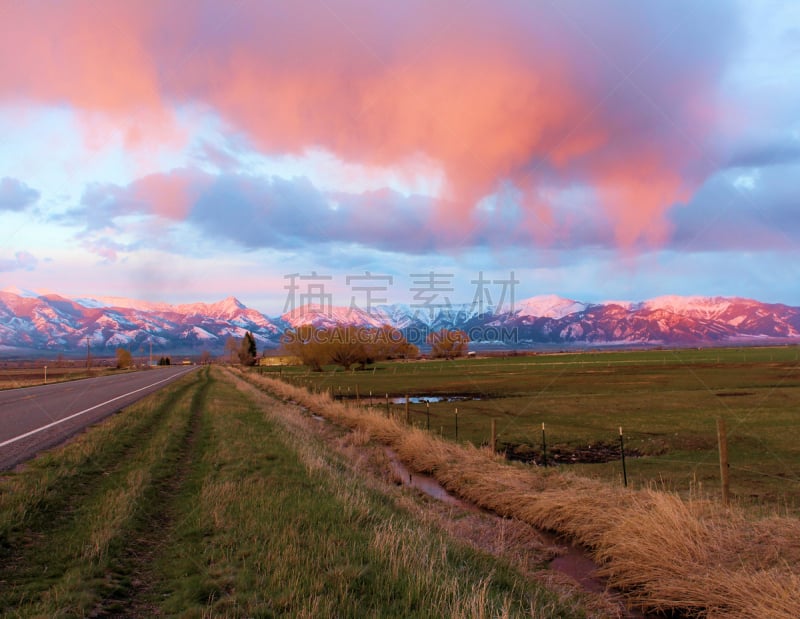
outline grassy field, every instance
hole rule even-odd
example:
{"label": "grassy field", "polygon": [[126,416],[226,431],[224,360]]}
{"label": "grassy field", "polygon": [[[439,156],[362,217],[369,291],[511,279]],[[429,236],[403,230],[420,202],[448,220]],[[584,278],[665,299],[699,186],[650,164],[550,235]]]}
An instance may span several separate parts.
{"label": "grassy field", "polygon": [[317,423],[294,407],[262,395],[258,403],[216,369],[206,368],[111,418],[68,443],[0,477],[0,614],[4,616],[205,616],[380,617],[586,616],[577,598],[551,592],[505,561],[473,549],[404,510],[376,483],[367,483],[348,459],[298,423]]}
{"label": "grassy field", "polygon": [[[285,381],[342,398],[385,409],[385,397],[432,396],[463,398],[452,401],[409,405],[410,422],[454,440],[458,423],[458,441],[479,445],[489,443],[492,419],[496,421],[499,449],[542,463],[542,422],[551,465],[559,455],[562,466],[577,454],[578,463],[565,465],[582,474],[622,483],[622,468],[619,456],[619,426],[623,427],[628,481],[634,488],[653,485],[687,495],[718,494],[720,485],[716,422],[722,417],[727,425],[732,497],[740,503],[785,508],[798,514],[800,506],[800,370],[797,347],[752,348],[557,354],[496,358],[382,363],[365,371],[343,372],[332,367],[315,374],[304,368],[263,368],[264,372],[279,372]],[[406,411],[404,404],[390,404],[390,413],[405,419]],[[604,463],[581,464],[594,456],[611,460]]]}
{"label": "grassy field", "polygon": [[728,506],[693,495],[684,500],[678,494],[650,488],[634,489],[576,474],[564,469],[536,467],[507,462],[491,450],[454,442],[429,431],[410,427],[403,420],[390,417],[380,407],[368,408],[332,399],[328,392],[317,393],[251,371],[245,375],[250,382],[300,406],[300,410],[319,415],[372,441],[390,446],[412,471],[433,475],[449,491],[500,515],[561,534],[586,547],[602,567],[600,571],[631,600],[649,610],[673,616],[736,619],[759,617],[794,619],[800,615],[800,544],[800,521],[796,517],[767,513],[758,514],[735,505]]}
{"label": "grassy field", "polygon": [[[45,384],[45,371],[43,365],[37,365],[33,368],[31,363],[26,363],[24,367],[0,367],[0,390],[26,387]],[[112,367],[95,367],[88,369],[84,366],[75,367],[71,366],[56,366],[51,364],[47,366],[46,379],[47,384],[93,377],[119,371]]]}

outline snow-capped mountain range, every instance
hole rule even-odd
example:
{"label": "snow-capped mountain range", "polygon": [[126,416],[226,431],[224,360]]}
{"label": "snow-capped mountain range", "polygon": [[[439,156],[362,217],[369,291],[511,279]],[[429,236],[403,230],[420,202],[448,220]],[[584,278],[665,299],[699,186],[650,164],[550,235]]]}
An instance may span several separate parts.
{"label": "snow-capped mountain range", "polygon": [[229,335],[240,339],[248,331],[253,332],[260,350],[276,348],[284,330],[306,324],[322,327],[348,325],[377,328],[386,324],[404,331],[409,340],[420,345],[430,331],[442,328],[465,329],[473,342],[515,348],[532,348],[545,345],[599,346],[606,345],[689,345],[800,340],[800,308],[739,298],[664,296],[641,302],[584,303],[551,295],[539,296],[517,301],[513,307],[485,308],[464,304],[443,307],[379,306],[368,312],[360,308],[303,306],[280,316],[269,317],[231,297],[218,302],[172,305],[112,297],[70,299],[56,294],[40,294],[18,289],[0,290],[0,354],[11,355],[66,353],[82,354],[88,345],[96,355],[111,354],[118,346],[140,352],[149,351],[179,353],[221,352]]}

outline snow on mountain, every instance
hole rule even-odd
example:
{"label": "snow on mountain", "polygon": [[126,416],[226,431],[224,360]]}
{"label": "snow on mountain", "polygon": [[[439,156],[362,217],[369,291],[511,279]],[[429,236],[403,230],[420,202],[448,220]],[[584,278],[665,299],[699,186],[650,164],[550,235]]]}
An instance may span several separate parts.
{"label": "snow on mountain", "polygon": [[478,318],[478,307],[471,304],[444,304],[408,305],[402,304],[373,306],[368,310],[357,307],[306,305],[283,314],[279,320],[292,329],[302,325],[312,325],[318,328],[332,328],[340,325],[369,328],[379,328],[383,326],[390,326],[401,330],[412,328],[427,332],[444,328],[460,328]]}
{"label": "snow on mountain", "polygon": [[120,346],[135,350],[149,347],[150,343],[161,350],[183,350],[206,345],[216,349],[222,348],[227,337],[232,334],[241,337],[250,330],[261,344],[273,345],[280,333],[279,327],[261,313],[246,307],[233,297],[211,304],[189,304],[181,306],[137,301],[118,297],[68,299],[54,294],[24,297],[7,291],[0,294],[0,345],[30,349],[73,351],[84,350],[88,338],[91,346],[111,351]]}
{"label": "snow on mountain", "polygon": [[512,311],[470,304],[416,305],[379,305],[367,311],[362,308],[305,306],[272,319],[231,297],[214,303],[164,304],[113,297],[69,299],[53,293],[23,296],[9,290],[0,291],[0,349],[76,352],[85,351],[87,337],[92,348],[111,353],[118,346],[149,352],[150,342],[157,351],[223,350],[227,337],[242,338],[248,331],[254,334],[260,349],[277,346],[284,329],[310,324],[323,329],[344,325],[372,328],[388,325],[401,330],[416,344],[424,343],[427,332],[444,328],[465,330],[474,341],[496,342],[522,347],[544,344],[689,344],[732,341],[743,338],[800,339],[800,308],[736,298],[663,296],[638,303],[613,301],[591,304],[552,295],[538,296],[516,302]]}
{"label": "snow on mountain", "polygon": [[677,296],[661,296],[646,301],[641,304],[642,308],[650,310],[661,309],[677,314],[707,318],[713,318],[725,312],[737,299],[731,299],[719,297],[713,297],[689,296],[685,297]]}
{"label": "snow on mountain", "polygon": [[609,299],[596,304],[602,306],[618,306],[627,310],[631,310],[636,308],[640,308],[642,304],[626,300],[621,300]]}
{"label": "snow on mountain", "polygon": [[114,307],[118,308],[133,309],[157,312],[162,312],[169,311],[173,308],[169,304],[163,303],[138,300],[122,297],[104,296],[98,297],[87,297],[72,299],[77,303],[88,308],[110,308]]}
{"label": "snow on mountain", "polygon": [[45,293],[38,293],[27,289],[23,289],[16,286],[10,286],[0,290],[0,292],[4,292],[25,298],[38,298],[42,294],[47,294]]}
{"label": "snow on mountain", "polygon": [[231,296],[221,301],[213,303],[205,303],[201,302],[175,305],[165,303],[144,301],[122,297],[101,296],[97,297],[75,299],[74,301],[85,307],[94,308],[120,308],[168,314],[179,314],[185,316],[198,316],[214,318],[230,318],[245,313],[257,312],[250,310],[237,299]]}
{"label": "snow on mountain", "polygon": [[587,304],[564,298],[554,295],[542,295],[515,302],[511,313],[520,318],[525,317],[542,317],[560,319],[566,316],[586,310]]}
{"label": "snow on mountain", "polygon": [[183,337],[187,338],[192,337],[202,341],[209,341],[217,339],[217,336],[214,335],[202,328],[197,326],[193,326],[182,333]]}
{"label": "snow on mountain", "polygon": [[207,316],[216,318],[221,317],[230,317],[238,315],[243,310],[247,309],[239,300],[232,296],[218,302],[209,304],[205,303],[199,303],[185,304],[174,306],[174,310],[185,315],[196,315]]}
{"label": "snow on mountain", "polygon": [[338,326],[349,326],[378,328],[386,324],[391,324],[391,318],[382,309],[372,308],[370,312],[355,307],[322,306],[315,304],[308,304],[283,314],[280,319],[290,327],[295,328],[305,325],[312,325],[318,328],[332,328]]}

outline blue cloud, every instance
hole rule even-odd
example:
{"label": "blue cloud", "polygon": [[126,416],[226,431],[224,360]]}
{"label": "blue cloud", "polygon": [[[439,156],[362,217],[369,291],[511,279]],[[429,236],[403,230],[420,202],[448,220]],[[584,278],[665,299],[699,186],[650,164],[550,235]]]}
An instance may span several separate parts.
{"label": "blue cloud", "polygon": [[20,251],[15,253],[14,258],[0,258],[0,272],[8,272],[21,270],[28,271],[34,271],[38,264],[38,259],[33,255],[26,251]]}
{"label": "blue cloud", "polygon": [[34,204],[40,199],[40,193],[19,180],[9,177],[5,177],[0,180],[0,211],[22,211]]}
{"label": "blue cloud", "polygon": [[771,163],[762,168],[732,169],[717,173],[704,184],[687,205],[672,210],[669,215],[673,230],[670,245],[673,249],[685,251],[755,251],[794,250],[800,246],[800,220],[797,216],[796,184],[793,180],[800,172],[798,163],[780,165]]}

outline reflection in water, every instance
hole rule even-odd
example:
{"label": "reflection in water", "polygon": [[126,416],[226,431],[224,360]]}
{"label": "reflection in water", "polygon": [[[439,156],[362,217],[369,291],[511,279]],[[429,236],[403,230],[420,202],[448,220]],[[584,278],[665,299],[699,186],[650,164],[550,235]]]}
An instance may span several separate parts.
{"label": "reflection in water", "polygon": [[[595,575],[598,565],[579,547],[565,542],[554,534],[536,529],[548,544],[559,548],[560,554],[549,562],[549,568],[573,578],[584,590],[594,593],[602,593],[608,590],[605,580]],[[487,514],[492,514],[451,494],[434,478],[430,476],[411,472],[402,462],[393,450],[386,446],[385,450],[393,475],[405,485],[413,487],[436,499],[469,511]],[[625,616],[632,619],[644,618],[646,615],[634,609],[625,609]]]}
{"label": "reflection in water", "polygon": [[[447,402],[455,402],[469,400],[475,401],[481,399],[480,397],[464,396],[410,396],[408,399],[410,404],[432,403]],[[390,402],[394,404],[405,404],[407,398],[403,397],[390,398]]]}

